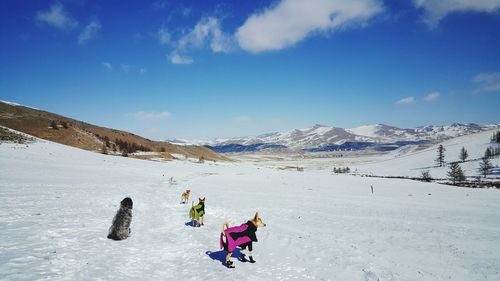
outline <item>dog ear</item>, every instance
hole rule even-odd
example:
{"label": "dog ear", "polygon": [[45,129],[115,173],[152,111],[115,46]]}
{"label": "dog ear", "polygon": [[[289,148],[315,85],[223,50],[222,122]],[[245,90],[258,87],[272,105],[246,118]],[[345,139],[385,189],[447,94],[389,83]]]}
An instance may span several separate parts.
{"label": "dog ear", "polygon": [[254,218],[255,221],[257,221],[259,217],[259,213],[257,212],[256,211]]}

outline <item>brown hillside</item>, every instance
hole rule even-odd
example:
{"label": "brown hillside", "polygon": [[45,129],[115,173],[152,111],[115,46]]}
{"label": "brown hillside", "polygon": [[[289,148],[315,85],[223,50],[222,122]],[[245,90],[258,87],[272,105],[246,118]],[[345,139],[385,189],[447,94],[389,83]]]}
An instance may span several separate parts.
{"label": "brown hillside", "polygon": [[0,125],[41,138],[67,145],[93,151],[101,151],[105,143],[105,138],[109,138],[109,146],[107,150],[113,152],[113,144],[118,149],[117,153],[122,153],[116,145],[116,140],[118,139],[129,144],[134,144],[137,148],[143,147],[155,152],[160,152],[161,156],[166,159],[173,159],[172,154],[180,154],[195,158],[203,158],[209,160],[230,160],[220,155],[205,147],[192,145],[188,146],[175,145],[167,142],[153,141],[131,133],[124,131],[106,128],[97,126],[52,113],[22,106],[8,104],[0,101]]}

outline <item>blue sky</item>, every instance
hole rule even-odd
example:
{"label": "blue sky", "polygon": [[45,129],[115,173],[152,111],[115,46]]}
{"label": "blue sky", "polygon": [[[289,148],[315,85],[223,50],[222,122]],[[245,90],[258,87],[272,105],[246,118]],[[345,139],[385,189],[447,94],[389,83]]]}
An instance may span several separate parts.
{"label": "blue sky", "polygon": [[94,1],[77,0],[57,1],[26,1],[6,0],[0,2],[0,99],[21,103],[99,125],[131,131],[153,139],[179,138],[198,139],[250,135],[307,127],[317,123],[347,128],[367,124],[382,123],[403,127],[459,122],[500,123],[500,0],[355,0],[197,1]]}

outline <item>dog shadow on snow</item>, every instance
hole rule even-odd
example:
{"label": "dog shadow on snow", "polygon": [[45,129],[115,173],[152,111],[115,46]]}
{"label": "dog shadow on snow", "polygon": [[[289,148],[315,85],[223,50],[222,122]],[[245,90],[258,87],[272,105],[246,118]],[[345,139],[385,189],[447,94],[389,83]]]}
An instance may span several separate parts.
{"label": "dog shadow on snow", "polygon": [[195,227],[195,222],[191,221],[189,221],[185,223],[185,226],[190,227]]}
{"label": "dog shadow on snow", "polygon": [[[225,265],[227,252],[223,250],[221,250],[216,252],[208,251],[206,253],[212,260],[216,260],[220,262],[224,267]],[[238,248],[236,248],[232,255],[232,258],[239,258],[241,255],[240,249]]]}

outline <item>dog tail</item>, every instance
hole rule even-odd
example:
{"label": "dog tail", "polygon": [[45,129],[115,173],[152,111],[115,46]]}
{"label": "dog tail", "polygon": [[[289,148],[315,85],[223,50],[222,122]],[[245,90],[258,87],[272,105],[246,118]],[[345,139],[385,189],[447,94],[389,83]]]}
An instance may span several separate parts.
{"label": "dog tail", "polygon": [[223,249],[227,250],[227,238],[224,232],[224,230],[229,228],[229,224],[226,220],[222,225],[222,229],[220,236],[220,248]]}
{"label": "dog tail", "polygon": [[226,221],[222,224],[222,229],[221,233],[225,234],[224,233],[224,230],[229,228],[229,223],[230,222]]}

